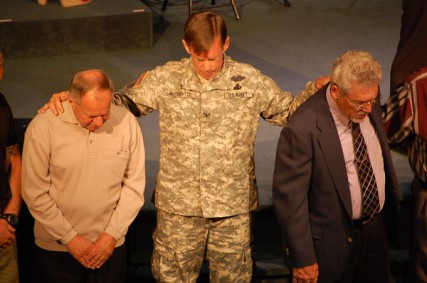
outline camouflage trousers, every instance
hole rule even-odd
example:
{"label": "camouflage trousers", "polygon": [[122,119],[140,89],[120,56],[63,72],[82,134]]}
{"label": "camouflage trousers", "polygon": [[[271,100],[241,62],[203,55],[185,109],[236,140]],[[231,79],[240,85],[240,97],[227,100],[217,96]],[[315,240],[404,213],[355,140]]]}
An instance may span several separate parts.
{"label": "camouflage trousers", "polygon": [[210,274],[210,282],[214,283],[219,282],[229,283],[236,282],[242,283],[251,282],[252,272],[251,243],[251,214],[247,213],[230,217],[209,219],[200,217],[182,216],[157,210],[157,226],[153,236],[154,246],[152,261],[152,272],[157,282],[186,283],[196,282],[205,256],[209,264]]}

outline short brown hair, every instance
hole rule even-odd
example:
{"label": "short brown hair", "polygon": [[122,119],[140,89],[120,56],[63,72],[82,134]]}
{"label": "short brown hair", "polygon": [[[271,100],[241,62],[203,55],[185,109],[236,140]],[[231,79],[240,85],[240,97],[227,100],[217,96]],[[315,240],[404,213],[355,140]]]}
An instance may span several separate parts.
{"label": "short brown hair", "polygon": [[191,15],[188,18],[184,28],[184,39],[188,46],[192,48],[196,54],[201,53],[207,52],[212,45],[215,38],[219,37],[223,46],[227,38],[227,29],[226,24],[222,17],[210,11],[201,11],[203,12],[198,12]]}

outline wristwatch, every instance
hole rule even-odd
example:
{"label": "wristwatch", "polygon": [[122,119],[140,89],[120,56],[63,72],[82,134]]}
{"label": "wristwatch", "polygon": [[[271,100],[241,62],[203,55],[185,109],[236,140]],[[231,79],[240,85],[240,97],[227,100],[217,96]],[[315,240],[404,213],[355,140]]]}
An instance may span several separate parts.
{"label": "wristwatch", "polygon": [[2,214],[0,217],[1,218],[5,219],[12,227],[17,228],[17,227],[19,223],[19,219],[18,215],[13,214],[9,214],[5,213],[7,214]]}

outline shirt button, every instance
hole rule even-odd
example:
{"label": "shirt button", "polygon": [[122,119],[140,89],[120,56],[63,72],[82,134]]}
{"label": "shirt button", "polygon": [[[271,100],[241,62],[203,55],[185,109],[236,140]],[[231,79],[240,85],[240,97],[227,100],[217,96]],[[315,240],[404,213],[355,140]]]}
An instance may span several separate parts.
{"label": "shirt button", "polygon": [[352,237],[347,237],[347,239],[348,243],[352,243],[353,241]]}

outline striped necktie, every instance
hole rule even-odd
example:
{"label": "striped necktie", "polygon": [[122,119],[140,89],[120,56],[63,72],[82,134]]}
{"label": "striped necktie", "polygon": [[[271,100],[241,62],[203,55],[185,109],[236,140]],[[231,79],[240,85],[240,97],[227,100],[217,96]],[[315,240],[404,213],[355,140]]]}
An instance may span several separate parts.
{"label": "striped necktie", "polygon": [[367,150],[364,138],[361,132],[359,123],[352,123],[352,133],[355,157],[355,161],[357,169],[358,177],[360,184],[362,192],[362,197],[363,217],[370,220],[379,212],[380,208],[378,192],[375,177]]}

